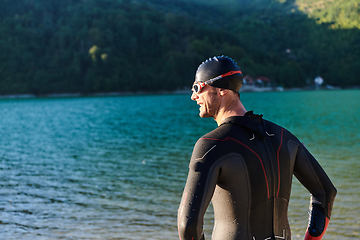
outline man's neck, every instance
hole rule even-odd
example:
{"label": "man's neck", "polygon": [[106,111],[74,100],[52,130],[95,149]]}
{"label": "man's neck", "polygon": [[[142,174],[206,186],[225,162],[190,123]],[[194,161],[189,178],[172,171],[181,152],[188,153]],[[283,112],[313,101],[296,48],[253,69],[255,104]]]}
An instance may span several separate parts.
{"label": "man's neck", "polygon": [[214,117],[214,120],[217,122],[218,126],[221,125],[221,124],[226,118],[234,116],[244,116],[247,111],[240,100],[236,100],[231,102],[230,103],[220,107],[218,114]]}

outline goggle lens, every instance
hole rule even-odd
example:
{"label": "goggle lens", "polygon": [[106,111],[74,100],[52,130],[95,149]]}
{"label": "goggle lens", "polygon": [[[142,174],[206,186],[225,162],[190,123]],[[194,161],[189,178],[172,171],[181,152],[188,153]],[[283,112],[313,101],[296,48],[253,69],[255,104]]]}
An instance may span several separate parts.
{"label": "goggle lens", "polygon": [[194,92],[197,93],[199,92],[201,88],[200,87],[198,84],[194,84],[192,89],[193,89]]}
{"label": "goggle lens", "polygon": [[204,86],[205,88],[206,82],[201,82],[203,83],[197,83],[193,84],[192,91],[196,93],[197,94],[201,91]]}

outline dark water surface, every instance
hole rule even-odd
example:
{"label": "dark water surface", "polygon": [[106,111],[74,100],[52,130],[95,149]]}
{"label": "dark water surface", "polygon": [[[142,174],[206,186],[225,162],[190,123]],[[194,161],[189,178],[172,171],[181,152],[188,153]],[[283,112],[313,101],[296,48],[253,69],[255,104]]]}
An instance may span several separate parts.
{"label": "dark water surface", "polygon": [[[159,240],[178,239],[176,225],[176,214],[185,181],[192,148],[197,139],[217,126],[212,119],[199,119],[198,106],[190,100],[189,95],[163,95],[159,96],[141,96],[45,99],[0,99],[0,239],[116,239],[137,240],[150,239]],[[242,99],[247,109],[264,114],[265,118],[284,126],[300,138],[328,173],[338,190],[331,221],[324,239],[360,239],[360,122],[358,118],[360,111],[360,91],[344,91],[242,93]],[[289,216],[293,239],[302,239],[306,228],[309,194],[295,179],[290,203]],[[206,216],[204,229],[209,240],[213,223],[212,212],[211,207]]]}

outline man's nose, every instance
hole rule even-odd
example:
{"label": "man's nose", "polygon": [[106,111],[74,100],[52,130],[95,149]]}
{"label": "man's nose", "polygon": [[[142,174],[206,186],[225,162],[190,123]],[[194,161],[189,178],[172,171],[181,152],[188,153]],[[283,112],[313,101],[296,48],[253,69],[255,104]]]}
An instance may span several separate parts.
{"label": "man's nose", "polygon": [[194,101],[198,98],[198,95],[193,91],[191,96],[191,100],[195,100]]}

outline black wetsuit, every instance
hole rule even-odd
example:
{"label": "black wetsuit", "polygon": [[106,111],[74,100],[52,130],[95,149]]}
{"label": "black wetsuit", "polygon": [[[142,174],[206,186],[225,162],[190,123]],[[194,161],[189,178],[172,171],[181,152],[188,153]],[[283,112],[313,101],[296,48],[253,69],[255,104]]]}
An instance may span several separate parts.
{"label": "black wetsuit", "polygon": [[332,205],[337,191],[324,171],[315,159],[306,149],[300,141],[287,130],[248,111],[245,116],[231,117],[227,118],[218,128],[199,139],[195,146],[190,163],[188,176],[178,213],[178,224],[179,236],[181,240],[189,240],[204,239],[202,228],[204,215],[210,201],[212,201],[215,218],[212,240],[250,240],[291,239],[291,235],[287,215],[293,173],[312,195],[309,226],[308,230],[315,239],[320,239],[325,230],[331,214]]}

